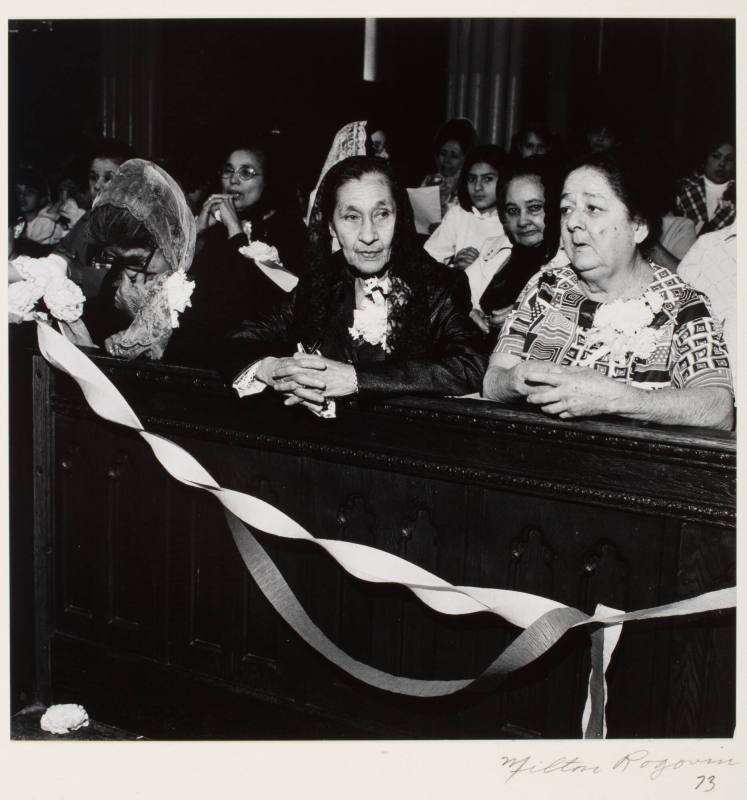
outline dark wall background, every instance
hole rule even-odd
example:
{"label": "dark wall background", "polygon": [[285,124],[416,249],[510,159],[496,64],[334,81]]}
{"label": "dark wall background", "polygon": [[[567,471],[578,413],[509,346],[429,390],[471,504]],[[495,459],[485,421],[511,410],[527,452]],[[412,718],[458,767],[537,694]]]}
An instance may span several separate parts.
{"label": "dark wall background", "polygon": [[[129,54],[111,29],[135,28],[131,46],[137,59],[146,39],[137,36],[137,28],[155,32],[155,131],[153,157],[168,157],[180,163],[201,153],[217,164],[224,156],[222,149],[252,128],[278,128],[289,135],[288,156],[297,166],[303,184],[314,185],[335,132],[350,120],[380,118],[388,122],[398,162],[417,178],[431,168],[431,140],[445,113],[444,90],[448,60],[448,20],[380,20],[379,25],[379,78],[375,84],[362,81],[364,26],[362,19],[302,20],[220,20],[116,21],[76,21],[51,23],[11,22],[9,32],[11,161],[22,159],[55,165],[102,133],[102,63],[112,64],[111,46],[122,47],[120,71],[127,78]],[[108,88],[110,105],[121,104],[123,89],[116,98]],[[134,91],[142,93],[147,87],[134,85]]]}
{"label": "dark wall background", "polygon": [[613,121],[627,137],[655,144],[678,174],[687,171],[701,158],[703,143],[713,129],[735,131],[736,76],[735,23],[733,19],[604,19],[560,19],[556,20],[528,20],[522,111],[523,120],[544,118],[559,131],[570,146],[577,142],[592,117],[604,116]]}
{"label": "dark wall background", "polygon": [[[129,106],[136,138],[143,140],[144,92],[154,91],[148,145],[135,141],[144,156],[188,158],[203,154],[213,164],[223,159],[222,148],[254,126],[279,128],[289,135],[288,156],[306,189],[315,182],[333,135],[342,124],[356,118],[383,118],[389,129],[394,157],[411,183],[432,167],[431,145],[434,132],[446,114],[451,23],[449,19],[379,19],[379,76],[375,84],[362,82],[364,21],[360,19],[205,20],[9,22],[9,106],[11,162],[23,157],[53,165],[80,150],[104,129],[103,103],[127,115],[127,92],[134,94]],[[605,112],[635,136],[657,140],[677,172],[689,169],[709,129],[733,126],[735,115],[735,25],[733,19],[659,20],[539,19],[523,21],[525,39],[519,77],[521,97],[516,120],[545,119],[571,143],[593,115]],[[120,119],[117,132],[129,129]],[[114,70],[119,84],[110,82]]]}
{"label": "dark wall background", "polygon": [[57,165],[61,159],[80,149],[82,142],[90,141],[100,133],[100,108],[101,24],[96,21],[56,21],[51,24],[11,20],[8,27],[9,47],[8,93],[9,143],[11,162],[21,159],[41,164],[44,169]]}
{"label": "dark wall background", "polygon": [[420,174],[430,166],[429,142],[444,113],[444,89],[447,63],[448,23],[443,20],[400,20],[379,22],[379,75],[376,84],[362,81],[364,26],[363,20],[223,20],[170,22],[161,24],[162,128],[164,151],[205,147],[216,151],[215,164],[225,156],[221,150],[252,127],[281,129],[292,143],[287,156],[297,164],[304,184],[314,185],[335,132],[351,119],[386,119],[398,160]]}

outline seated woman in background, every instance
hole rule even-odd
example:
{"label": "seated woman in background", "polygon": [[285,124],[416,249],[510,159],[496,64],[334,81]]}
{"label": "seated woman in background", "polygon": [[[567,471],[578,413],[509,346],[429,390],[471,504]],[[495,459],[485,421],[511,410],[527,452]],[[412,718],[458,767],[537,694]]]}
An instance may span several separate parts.
{"label": "seated woman in background", "polygon": [[189,319],[190,328],[202,328],[207,341],[216,341],[242,323],[268,311],[296,285],[296,275],[304,271],[307,233],[298,208],[295,194],[286,187],[277,154],[270,139],[259,139],[230,150],[220,170],[221,191],[207,196],[197,218],[197,251],[190,274],[196,283]]}
{"label": "seated woman in background", "polygon": [[302,273],[306,243],[306,232],[297,203],[297,195],[292,191],[289,165],[282,162],[288,157],[278,151],[271,135],[257,137],[231,149],[219,171],[220,191],[209,195],[203,203],[197,219],[198,253],[216,254],[218,250],[232,253],[254,241],[260,241],[276,248],[281,262],[290,272]]}
{"label": "seated woman in background", "polygon": [[736,158],[733,138],[723,134],[716,134],[711,138],[702,167],[691,177],[684,178],[680,181],[676,200],[677,210],[695,223],[698,235],[727,227],[736,220],[736,192],[735,179]]}
{"label": "seated woman in background", "polygon": [[57,243],[61,241],[69,232],[72,226],[82,215],[82,211],[72,218],[62,213],[59,203],[55,204],[51,203],[48,183],[40,172],[29,168],[24,168],[16,171],[13,177],[13,193],[18,214],[16,221],[11,230],[10,244],[10,257],[25,255],[33,257],[41,257],[50,254]]}
{"label": "seated woman in background", "polygon": [[673,271],[677,271],[679,263],[698,238],[695,223],[686,216],[673,213],[676,208],[675,183],[673,172],[667,163],[664,148],[648,143],[640,156],[643,164],[647,164],[651,178],[648,188],[661,219],[661,230],[657,245],[651,248],[647,254],[649,259],[669,268]]}
{"label": "seated woman in background", "polygon": [[477,143],[477,135],[473,125],[469,120],[462,118],[455,118],[448,121],[441,126],[435,138],[434,145],[434,155],[438,172],[427,175],[423,180],[421,186],[438,186],[439,192],[442,218],[446,215],[447,211],[458,203],[457,190],[460,174],[466,155]]}
{"label": "seated woman in background", "polygon": [[80,287],[87,298],[95,297],[99,291],[107,271],[108,265],[96,260],[96,251],[91,248],[88,228],[90,208],[97,197],[112,178],[120,166],[126,161],[134,158],[134,153],[129,146],[116,140],[104,138],[97,142],[91,154],[88,173],[88,192],[83,196],[78,196],[70,186],[62,189],[59,198],[68,213],[76,213],[75,209],[86,209],[65,238],[60,241],[53,251],[53,257],[64,260],[70,278]]}
{"label": "seated woman in background", "polygon": [[[565,255],[559,248],[559,196],[556,178],[542,156],[526,158],[515,164],[504,177],[498,191],[498,211],[510,245],[500,250],[493,258],[485,262],[479,284],[478,305],[473,309],[472,318],[485,333],[493,333],[496,337],[526,282],[543,267],[551,262],[556,266],[567,262]],[[474,267],[470,267],[467,274],[475,286],[478,281],[469,274]]]}
{"label": "seated woman in background", "polygon": [[545,125],[529,125],[516,132],[512,138],[510,151],[513,158],[519,159],[529,158],[534,156],[555,155],[557,137]]}
{"label": "seated woman in background", "polygon": [[[407,191],[397,182],[387,160],[365,156],[346,159],[329,169],[320,188],[312,220],[310,269],[299,281],[294,297],[266,318],[246,325],[233,341],[229,360],[236,390],[243,396],[270,387],[286,396],[285,405],[302,403],[320,415],[330,415],[331,400],[358,393],[363,398],[410,393],[449,395],[473,392],[480,384],[486,360],[475,349],[476,328],[469,320],[470,301],[467,279],[461,271],[450,270],[432,260],[417,242]],[[339,242],[340,251],[332,253],[332,238]],[[272,354],[250,364],[253,358],[268,353]]]}
{"label": "seated woman in background", "polygon": [[646,177],[637,174],[638,162],[613,152],[590,155],[579,160],[564,181],[560,207],[562,243],[571,265],[545,269],[530,280],[505,323],[484,380],[484,396],[505,402],[523,400],[563,419],[612,414],[658,423],[731,429],[733,421],[733,397],[731,373],[720,324],[711,315],[707,298],[667,270],[645,260],[640,248],[658,236],[655,209],[650,208]]}
{"label": "seated woman in background", "polygon": [[97,247],[92,244],[89,232],[89,211],[81,212],[81,206],[89,206],[132,151],[129,147],[115,140],[101,139],[90,156],[88,193],[84,198],[78,195],[70,181],[63,181],[63,187],[58,189],[60,210],[69,218],[77,217],[77,221],[47,256],[40,252],[28,255],[10,251],[12,259],[9,263],[9,280],[36,278],[43,282],[53,277],[67,276],[80,287],[85,298],[91,299],[98,295],[110,265],[100,260]]}
{"label": "seated woman in background", "polygon": [[591,153],[602,153],[617,149],[623,146],[624,140],[620,125],[614,119],[603,116],[598,116],[590,122],[584,133],[584,138],[583,149]]}
{"label": "seated woman in background", "polygon": [[[458,186],[458,196],[459,204],[450,208],[442,222],[431,235],[424,245],[426,251],[436,260],[464,271],[475,261],[487,262],[498,249],[507,244],[502,224],[498,214],[496,192],[506,166],[506,157],[502,148],[494,145],[484,145],[473,148],[465,160]],[[473,289],[473,306],[480,300]]]}

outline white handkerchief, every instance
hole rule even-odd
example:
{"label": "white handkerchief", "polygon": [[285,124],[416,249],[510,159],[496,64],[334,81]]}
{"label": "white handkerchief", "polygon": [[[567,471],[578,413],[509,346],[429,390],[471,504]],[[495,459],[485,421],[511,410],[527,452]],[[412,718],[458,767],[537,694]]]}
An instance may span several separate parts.
{"label": "white handkerchief", "polygon": [[270,261],[262,262],[257,261],[256,264],[261,271],[285,292],[290,292],[295,288],[299,280],[297,276],[279,264]]}

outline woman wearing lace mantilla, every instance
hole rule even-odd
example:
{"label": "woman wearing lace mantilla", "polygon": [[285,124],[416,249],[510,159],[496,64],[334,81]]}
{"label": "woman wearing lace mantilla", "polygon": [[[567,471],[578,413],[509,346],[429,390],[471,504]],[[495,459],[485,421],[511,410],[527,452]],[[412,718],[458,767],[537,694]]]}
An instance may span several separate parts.
{"label": "woman wearing lace mantilla", "polygon": [[639,249],[658,236],[656,218],[647,206],[646,182],[637,178],[636,162],[624,153],[594,154],[578,161],[566,178],[561,197],[561,238],[571,265],[545,268],[528,282],[505,324],[485,377],[483,391],[488,398],[509,402],[523,400],[561,418],[614,414],[651,422],[728,429],[733,425],[733,392],[729,363],[720,325],[711,315],[708,299],[668,270],[647,261]]}
{"label": "woman wearing lace mantilla", "polygon": [[[359,393],[364,398],[408,393],[463,394],[476,391],[486,363],[476,349],[476,329],[468,317],[471,306],[468,282],[464,274],[436,263],[418,244],[408,198],[385,159],[359,155],[332,166],[321,184],[310,225],[311,254],[309,271],[301,279],[293,298],[264,319],[248,323],[233,342],[232,366],[233,384],[241,397],[269,387],[285,395],[285,405],[303,404],[319,415],[333,415],[334,399]],[[339,242],[339,250],[333,253],[332,240]],[[251,363],[259,354],[267,357]]]}
{"label": "woman wearing lace mantilla", "polygon": [[89,239],[111,267],[98,296],[86,304],[84,319],[95,341],[103,344],[110,354],[129,359],[142,355],[152,359],[161,359],[178,322],[179,315],[188,304],[193,284],[185,279],[192,260],[195,243],[195,222],[181,189],[169,175],[156,165],[140,159],[133,159],[122,164],[97,197],[90,216]]}

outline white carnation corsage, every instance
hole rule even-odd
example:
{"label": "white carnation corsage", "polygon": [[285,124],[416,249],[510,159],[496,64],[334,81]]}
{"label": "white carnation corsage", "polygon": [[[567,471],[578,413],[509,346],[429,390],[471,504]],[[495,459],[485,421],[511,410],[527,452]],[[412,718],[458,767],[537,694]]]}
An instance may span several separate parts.
{"label": "white carnation corsage", "polygon": [[613,376],[617,367],[623,368],[628,358],[645,360],[651,357],[656,347],[657,336],[655,329],[651,327],[655,317],[662,309],[664,304],[663,298],[656,292],[650,290],[638,298],[601,304],[595,313],[593,326],[587,332],[586,347],[579,355],[578,366],[591,366],[609,354],[610,375]]}
{"label": "white carnation corsage", "polygon": [[390,352],[391,348],[388,341],[392,333],[391,316],[392,310],[406,302],[408,291],[404,283],[396,278],[392,279],[387,276],[382,278],[374,277],[362,281],[363,297],[358,308],[354,310],[353,325],[348,329],[352,339],[356,341],[362,340],[372,345],[380,345],[385,352]]}
{"label": "white carnation corsage", "polygon": [[69,323],[76,322],[82,315],[85,301],[85,297],[80,287],[68,278],[54,279],[48,284],[43,296],[44,302],[52,316],[61,321]]}
{"label": "white carnation corsage", "polygon": [[239,253],[245,257],[256,261],[265,262],[269,261],[274,263],[281,264],[277,248],[260,241],[250,241],[249,245],[239,248]]}
{"label": "white carnation corsage", "polygon": [[246,236],[249,244],[239,248],[239,253],[243,256],[256,262],[270,262],[282,266],[279,256],[277,248],[260,241],[252,241],[252,226],[251,222],[246,221],[242,223],[242,231]]}
{"label": "white carnation corsage", "polygon": [[179,325],[179,316],[187,307],[191,307],[191,296],[194,290],[195,285],[194,281],[189,281],[183,271],[179,270],[170,274],[165,283],[168,303],[171,316],[171,327],[176,329]]}

